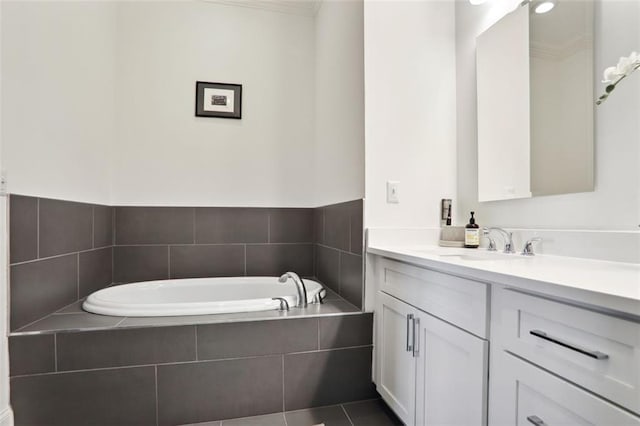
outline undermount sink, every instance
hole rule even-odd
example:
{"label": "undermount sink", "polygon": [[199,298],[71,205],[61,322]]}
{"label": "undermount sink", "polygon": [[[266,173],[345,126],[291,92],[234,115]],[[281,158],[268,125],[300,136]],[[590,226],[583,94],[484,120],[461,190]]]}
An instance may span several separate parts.
{"label": "undermount sink", "polygon": [[471,261],[506,261],[520,259],[524,259],[527,257],[514,254],[507,254],[499,252],[482,250],[476,251],[472,249],[454,248],[444,248],[440,249],[436,248],[430,249],[417,249],[413,251],[418,253],[436,256],[445,259]]}

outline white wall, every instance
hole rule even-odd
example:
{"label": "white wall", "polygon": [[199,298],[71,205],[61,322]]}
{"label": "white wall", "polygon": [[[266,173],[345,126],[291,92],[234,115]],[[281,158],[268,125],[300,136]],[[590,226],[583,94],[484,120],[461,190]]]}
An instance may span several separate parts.
{"label": "white wall", "polygon": [[2,96],[2,137],[4,146],[2,168],[6,171],[10,192],[108,204],[110,198],[110,148],[114,133],[115,2],[26,2],[2,1],[2,66],[1,78],[4,89]]}
{"label": "white wall", "polygon": [[[466,2],[456,2],[457,109],[458,167],[458,193],[459,203],[457,223],[466,223],[466,211],[476,209],[479,224],[520,228],[637,230],[640,223],[640,146],[638,139],[640,132],[640,75],[633,75],[622,83],[605,103],[596,109],[595,126],[595,192],[539,197],[528,199],[481,203],[477,203],[477,168],[474,46],[476,36],[519,2],[502,0],[475,7]],[[615,64],[620,56],[625,56],[640,46],[640,1],[627,1],[606,0],[595,3],[595,92],[598,96],[604,87],[598,82],[603,68]],[[501,158],[496,158],[496,167],[500,166]]]}
{"label": "white wall", "polygon": [[[204,2],[128,2],[119,4],[117,26],[117,135],[115,148],[113,204],[129,205],[313,206],[314,43],[314,18]],[[242,120],[194,117],[195,80],[243,84]]]}
{"label": "white wall", "polygon": [[[365,54],[366,222],[366,227],[439,227],[440,198],[455,198],[456,147],[455,143],[456,117],[454,2],[428,1],[372,1],[365,1],[364,14],[365,40]],[[386,204],[386,184],[388,180],[400,181],[399,204]]]}
{"label": "white wall", "polygon": [[323,1],[316,15],[315,49],[316,53],[315,76],[315,147],[314,152],[316,205],[325,205],[364,197],[364,65],[363,0],[341,0],[339,1]]}

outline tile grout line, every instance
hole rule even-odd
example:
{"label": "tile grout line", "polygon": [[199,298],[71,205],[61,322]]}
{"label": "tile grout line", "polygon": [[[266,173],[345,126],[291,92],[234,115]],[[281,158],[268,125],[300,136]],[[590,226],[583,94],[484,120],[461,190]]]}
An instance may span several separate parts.
{"label": "tile grout line", "polygon": [[85,253],[92,252],[100,250],[103,250],[107,248],[111,248],[113,246],[105,246],[101,247],[93,248],[77,251],[69,252],[40,258],[36,258],[31,260],[23,261],[10,264],[9,266],[14,266],[21,265],[43,261],[49,260],[71,255]]}
{"label": "tile grout line", "polygon": [[282,406],[283,414],[286,410],[285,401],[285,364],[284,360],[285,354],[281,354],[282,372]]}
{"label": "tile grout line", "polygon": [[79,296],[80,275],[80,253],[76,253],[76,263],[77,268],[76,273],[76,301],[80,299]]}
{"label": "tile grout line", "polygon": [[95,248],[95,207],[96,206],[92,205],[92,229],[91,234],[92,244],[92,248]]}
{"label": "tile grout line", "polygon": [[154,364],[155,382],[155,408],[156,426],[160,425],[159,424],[159,412],[158,391],[158,366]]}
{"label": "tile grout line", "polygon": [[57,333],[54,333],[54,371],[57,372],[58,372],[58,366],[57,347]]}
{"label": "tile grout line", "polygon": [[37,203],[37,212],[36,216],[37,216],[36,224],[36,228],[37,246],[36,260],[40,258],[40,198],[37,198],[36,205]]}
{"label": "tile grout line", "polygon": [[198,361],[199,361],[198,350],[198,335],[197,330],[198,326],[196,325],[194,325],[194,329],[195,345],[195,360]]}
{"label": "tile grout line", "polygon": [[354,424],[351,418],[346,410],[344,406],[344,404],[340,404],[340,406],[342,409],[347,418],[351,425],[352,426],[354,426]]}

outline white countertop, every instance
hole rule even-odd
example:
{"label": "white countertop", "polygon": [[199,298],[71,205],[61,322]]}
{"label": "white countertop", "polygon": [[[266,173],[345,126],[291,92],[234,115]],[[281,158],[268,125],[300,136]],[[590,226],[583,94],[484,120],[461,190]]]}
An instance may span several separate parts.
{"label": "white countertop", "polygon": [[569,299],[575,301],[630,314],[640,317],[640,264],[615,262],[547,255],[525,256],[518,254],[506,254],[478,249],[461,249],[424,245],[396,245],[374,244],[367,248],[368,253],[486,282],[499,284],[556,297]]}

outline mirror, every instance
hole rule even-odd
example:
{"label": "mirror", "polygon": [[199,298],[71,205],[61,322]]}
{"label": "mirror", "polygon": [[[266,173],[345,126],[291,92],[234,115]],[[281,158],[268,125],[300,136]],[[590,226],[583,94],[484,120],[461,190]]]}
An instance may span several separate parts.
{"label": "mirror", "polygon": [[593,31],[593,1],[566,1],[558,0],[550,11],[540,14],[535,11],[540,2],[533,2],[523,5],[504,17],[477,38],[476,52],[477,72],[478,139],[478,184],[479,202],[590,191],[594,188],[593,116],[594,112]]}

